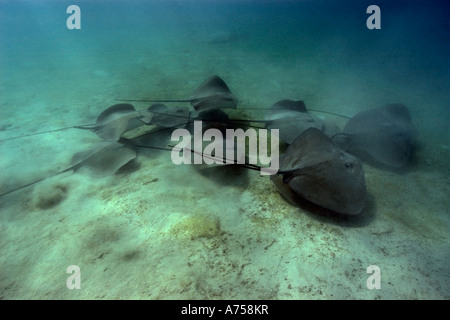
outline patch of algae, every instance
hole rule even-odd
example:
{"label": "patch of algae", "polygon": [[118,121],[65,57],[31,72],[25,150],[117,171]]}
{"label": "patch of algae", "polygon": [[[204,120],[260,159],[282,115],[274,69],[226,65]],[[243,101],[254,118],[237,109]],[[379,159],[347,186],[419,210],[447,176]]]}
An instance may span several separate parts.
{"label": "patch of algae", "polygon": [[180,222],[173,226],[170,231],[173,235],[183,238],[187,238],[193,240],[201,238],[205,238],[209,239],[214,237],[219,236],[223,233],[220,226],[220,222],[219,218],[210,216],[203,214],[195,214],[185,218]]}

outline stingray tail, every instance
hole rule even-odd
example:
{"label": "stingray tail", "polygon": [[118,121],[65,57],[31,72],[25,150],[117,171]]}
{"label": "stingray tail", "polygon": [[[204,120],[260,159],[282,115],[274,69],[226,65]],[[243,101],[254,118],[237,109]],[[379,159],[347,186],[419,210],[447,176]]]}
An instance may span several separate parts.
{"label": "stingray tail", "polygon": [[42,181],[58,175],[73,169],[73,166],[68,168],[50,175],[39,179],[21,186],[15,188],[1,194],[0,193],[0,197],[2,197],[6,195],[14,192],[25,188],[32,185],[36,184]]}
{"label": "stingray tail", "polygon": [[169,103],[170,102],[190,102],[193,100],[157,100],[139,99],[115,99],[115,101],[128,102],[154,102],[158,103],[165,102]]}

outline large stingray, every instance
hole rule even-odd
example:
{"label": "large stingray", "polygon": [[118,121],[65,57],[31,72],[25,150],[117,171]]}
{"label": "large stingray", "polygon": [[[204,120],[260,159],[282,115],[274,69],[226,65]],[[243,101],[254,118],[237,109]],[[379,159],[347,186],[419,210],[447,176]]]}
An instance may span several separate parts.
{"label": "large stingray", "polygon": [[196,111],[202,111],[214,109],[236,108],[238,100],[231,92],[227,85],[219,76],[215,75],[206,80],[197,88],[189,99],[181,100],[175,100],[167,99],[169,100],[127,99],[115,99],[118,101],[150,102],[190,102]]}
{"label": "large stingray", "polygon": [[317,128],[310,128],[305,131],[291,143],[280,160],[279,176],[272,176],[271,180],[277,188],[291,203],[295,204],[295,194],[317,205],[342,214],[355,215],[362,211],[366,202],[366,188],[364,175],[361,163],[356,157],[345,152],[335,145],[332,140]]}
{"label": "large stingray", "polygon": [[389,166],[396,167],[403,167],[407,162],[411,153],[414,140],[414,129],[411,120],[410,114],[406,106],[399,104],[390,104],[379,108],[372,109],[358,113],[348,121],[342,133],[337,135],[333,140],[342,148],[347,151],[364,157],[365,153],[369,155],[374,159]]}
{"label": "large stingray", "polygon": [[0,197],[32,185],[51,177],[70,171],[85,173],[94,177],[101,177],[113,174],[127,163],[136,158],[136,152],[131,145],[118,142],[108,142],[104,141],[86,151],[79,152],[73,155],[70,167],[50,175],[0,194]]}
{"label": "large stingray", "polygon": [[338,132],[339,132],[339,128],[335,124],[330,121],[317,118],[309,113],[303,101],[284,100],[280,100],[269,108],[266,113],[265,119],[269,122],[266,123],[266,128],[271,129],[279,129],[280,139],[289,145],[301,134],[306,130],[311,127],[319,129],[325,132],[328,136],[332,136]]}
{"label": "large stingray", "polygon": [[106,109],[98,116],[95,124],[79,125],[56,129],[43,131],[4,139],[0,140],[3,141],[42,134],[71,129],[81,129],[90,130],[97,134],[98,136],[107,141],[118,141],[124,133],[137,127],[146,124],[150,124],[153,114],[150,110],[137,111],[132,104],[116,104]]}

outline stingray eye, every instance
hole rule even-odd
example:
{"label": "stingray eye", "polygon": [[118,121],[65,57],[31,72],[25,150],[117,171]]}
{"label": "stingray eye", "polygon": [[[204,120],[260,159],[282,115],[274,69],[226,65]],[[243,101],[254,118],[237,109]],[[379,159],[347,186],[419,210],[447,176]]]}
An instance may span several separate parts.
{"label": "stingray eye", "polygon": [[349,169],[353,168],[353,164],[348,162],[346,164],[345,162],[345,166],[348,170]]}

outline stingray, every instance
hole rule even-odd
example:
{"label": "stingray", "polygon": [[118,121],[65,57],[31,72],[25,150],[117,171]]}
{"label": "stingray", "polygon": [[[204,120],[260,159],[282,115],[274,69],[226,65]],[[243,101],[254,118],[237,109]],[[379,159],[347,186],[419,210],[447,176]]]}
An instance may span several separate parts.
{"label": "stingray", "polygon": [[93,132],[106,141],[118,141],[124,133],[142,125],[150,124],[153,114],[149,110],[137,111],[132,104],[116,104],[106,109],[98,116],[95,124],[79,125],[33,133],[4,139],[0,139],[0,141],[5,141],[24,137],[37,135],[71,129],[81,129],[93,131]]}
{"label": "stingray", "polygon": [[132,104],[116,104],[103,111],[98,117],[94,125],[81,126],[77,126],[74,128],[83,129],[87,129],[92,131],[98,135],[98,136],[107,141],[118,141],[124,133],[142,125],[150,123],[153,114],[147,110],[141,111],[137,111]]}
{"label": "stingray", "polygon": [[366,187],[363,169],[359,159],[336,146],[330,138],[317,128],[310,128],[305,131],[290,144],[280,160],[280,168],[277,176],[272,176],[271,180],[282,195],[286,197],[291,203],[296,204],[295,197],[299,195],[304,199],[319,206],[341,214],[354,215],[359,214],[364,208],[366,201]]}
{"label": "stingray", "polygon": [[414,130],[409,111],[406,106],[399,104],[390,104],[379,108],[372,109],[358,113],[348,121],[342,133],[337,135],[333,140],[346,151],[356,154],[364,158],[366,154],[377,161],[386,165],[399,168],[406,164],[411,154],[414,141]]}
{"label": "stingray", "polygon": [[204,111],[214,109],[237,108],[237,98],[232,93],[224,81],[218,76],[214,75],[203,82],[193,93],[189,99],[181,100],[151,100],[145,99],[141,100],[137,99],[116,99],[116,101],[141,102],[190,102],[193,108],[197,111]]}
{"label": "stingray", "polygon": [[332,136],[339,132],[339,128],[335,124],[330,121],[321,119],[309,114],[303,101],[280,100],[269,108],[266,113],[265,120],[267,121],[266,128],[271,129],[279,129],[280,139],[289,145],[300,135],[309,128],[316,128],[325,132],[328,136]]}
{"label": "stingray", "polygon": [[91,149],[74,154],[71,161],[71,166],[65,169],[22,186],[0,194],[0,197],[35,184],[49,178],[72,170],[75,172],[79,172],[82,174],[87,174],[94,177],[102,177],[114,174],[127,163],[136,158],[137,154],[132,145],[118,142],[110,142],[104,141],[91,148]]}

